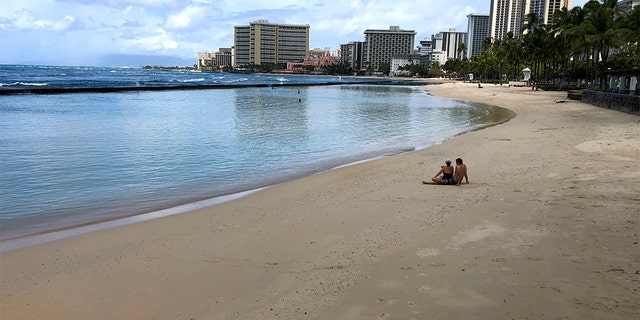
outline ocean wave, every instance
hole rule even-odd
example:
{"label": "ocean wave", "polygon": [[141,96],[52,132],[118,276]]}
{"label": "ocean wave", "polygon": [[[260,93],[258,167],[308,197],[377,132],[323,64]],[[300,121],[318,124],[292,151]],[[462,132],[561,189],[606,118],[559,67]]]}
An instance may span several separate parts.
{"label": "ocean wave", "polygon": [[0,83],[0,87],[20,86],[46,86],[49,84],[47,83],[36,83],[18,82],[14,82],[12,83]]}
{"label": "ocean wave", "polygon": [[189,82],[201,82],[205,81],[205,79],[201,77],[201,78],[190,79],[178,80],[178,82],[188,83]]}
{"label": "ocean wave", "polygon": [[225,83],[229,83],[242,82],[250,80],[247,78],[239,78],[237,79],[230,79],[226,81],[222,81]]}

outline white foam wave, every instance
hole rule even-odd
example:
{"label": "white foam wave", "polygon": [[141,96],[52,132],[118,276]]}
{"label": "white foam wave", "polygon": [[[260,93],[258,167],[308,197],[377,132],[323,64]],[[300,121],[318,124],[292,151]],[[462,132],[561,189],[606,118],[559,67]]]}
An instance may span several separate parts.
{"label": "white foam wave", "polygon": [[249,79],[247,78],[240,78],[236,79],[231,79],[223,82],[228,83],[241,82],[246,81]]}
{"label": "white foam wave", "polygon": [[18,82],[14,82],[12,83],[0,83],[0,87],[9,86],[45,86],[49,84],[47,83],[36,83]]}
{"label": "white foam wave", "polygon": [[202,82],[206,80],[203,78],[196,78],[194,79],[190,79],[180,80],[177,81],[181,82]]}

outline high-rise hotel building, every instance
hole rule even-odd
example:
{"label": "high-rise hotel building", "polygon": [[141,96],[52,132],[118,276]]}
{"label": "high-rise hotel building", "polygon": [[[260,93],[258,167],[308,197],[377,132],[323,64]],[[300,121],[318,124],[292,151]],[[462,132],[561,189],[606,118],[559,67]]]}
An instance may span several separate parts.
{"label": "high-rise hotel building", "polygon": [[381,63],[391,64],[391,58],[395,55],[408,55],[413,53],[414,42],[416,33],[415,30],[403,30],[396,26],[391,26],[388,30],[374,29],[369,29],[365,30],[365,46],[364,50],[365,60],[365,68],[369,67],[375,70],[379,70]]}
{"label": "high-rise hotel building", "polygon": [[619,0],[617,4],[617,8],[628,11],[632,9],[637,6],[640,6],[640,0]]}
{"label": "high-rise hotel building", "polygon": [[508,32],[512,32],[514,36],[519,37],[523,25],[525,0],[491,0],[490,7],[490,18],[491,22],[490,31],[490,36],[497,40],[505,38]]}
{"label": "high-rise hotel building", "polygon": [[431,44],[433,52],[437,52],[439,51],[444,53],[444,58],[445,60],[440,63],[443,64],[448,60],[453,59],[462,59],[465,53],[460,50],[462,43],[466,46],[467,38],[467,33],[465,32],[458,31],[454,28],[449,28],[449,31],[443,31],[433,35],[431,37],[432,44]]}
{"label": "high-rise hotel building", "polygon": [[364,52],[365,42],[359,41],[353,41],[346,44],[340,44],[340,62],[345,63],[355,70],[359,70],[363,69],[364,58]]}
{"label": "high-rise hotel building", "polygon": [[530,13],[536,13],[543,24],[551,23],[554,12],[564,7],[571,8],[571,0],[491,0],[490,7],[490,36],[496,39],[502,39],[506,36],[508,32],[513,32],[514,36],[518,38],[522,33],[523,28],[526,15]]}
{"label": "high-rise hotel building", "polygon": [[248,26],[234,26],[234,44],[235,50],[234,58],[236,67],[252,64],[258,65],[273,64],[285,64],[288,62],[300,62],[308,55],[309,41],[309,25],[296,25],[278,24],[270,23],[265,20],[259,20],[250,23]]}
{"label": "high-rise hotel building", "polygon": [[560,10],[564,7],[571,9],[571,0],[527,0],[528,3],[525,7],[525,16],[530,13],[535,13],[538,17],[542,24],[551,24],[553,20],[553,15],[555,11]]}
{"label": "high-rise hotel building", "polygon": [[469,60],[472,56],[479,55],[482,51],[482,45],[484,40],[490,35],[489,31],[490,27],[490,16],[487,14],[467,14],[468,21],[466,45],[467,49],[466,56]]}

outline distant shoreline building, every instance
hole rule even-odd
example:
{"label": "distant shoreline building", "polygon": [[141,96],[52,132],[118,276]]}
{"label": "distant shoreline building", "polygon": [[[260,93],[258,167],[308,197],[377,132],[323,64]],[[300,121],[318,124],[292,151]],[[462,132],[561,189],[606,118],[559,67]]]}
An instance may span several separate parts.
{"label": "distant shoreline building", "polygon": [[217,71],[224,68],[233,66],[233,59],[232,48],[219,48],[219,51],[215,52],[197,52],[197,58],[196,69],[200,71]]}
{"label": "distant shoreline building", "polygon": [[468,21],[467,32],[467,40],[466,45],[467,49],[466,56],[470,60],[472,56],[479,55],[482,51],[482,46],[485,39],[490,36],[490,18],[489,14],[467,14]]}
{"label": "distant shoreline building", "polygon": [[392,57],[390,70],[390,74],[394,76],[414,76],[408,71],[400,71],[400,68],[411,64],[420,65],[424,64],[426,56],[418,54],[411,54],[409,55],[396,55]]}
{"label": "distant shoreline building", "polygon": [[425,56],[423,60],[437,63],[440,65],[444,65],[448,60],[455,59],[462,59],[467,53],[460,49],[467,43],[467,33],[458,31],[454,28],[450,28],[449,31],[444,31],[431,35],[431,38],[420,41],[419,54]]}
{"label": "distant shoreline building", "polygon": [[446,61],[446,53],[441,51],[433,51],[433,42],[430,38],[426,38],[418,42],[421,44],[418,48],[418,53],[424,57],[420,60],[427,62],[437,63],[442,66]]}
{"label": "distant shoreline building", "polygon": [[497,40],[505,38],[508,32],[512,32],[516,37],[519,37],[523,25],[525,0],[491,0],[490,7],[490,36],[495,40]]}
{"label": "distant shoreline building", "polygon": [[365,59],[364,68],[370,68],[373,70],[379,70],[382,63],[391,64],[391,58],[396,55],[407,55],[413,53],[414,42],[416,33],[414,30],[403,30],[398,26],[391,26],[388,30],[378,29],[369,29],[365,30],[365,44],[364,53]]}
{"label": "distant shoreline building", "polygon": [[307,74],[322,73],[325,66],[332,65],[337,63],[337,58],[332,56],[329,48],[325,48],[323,52],[321,49],[314,49],[310,50],[310,54],[300,62],[288,62],[286,69],[281,72],[294,73],[305,73]]}
{"label": "distant shoreline building", "polygon": [[462,59],[466,53],[461,51],[462,45],[464,43],[466,47],[467,37],[467,32],[458,31],[454,28],[449,28],[449,30],[440,32],[436,34],[431,36],[432,42],[433,51],[441,51],[445,53],[445,61],[451,59]]}
{"label": "distant shoreline building", "polygon": [[640,0],[619,0],[617,4],[618,7],[624,10],[630,10],[635,7],[640,5]]}
{"label": "distant shoreline building", "polygon": [[564,7],[571,9],[572,0],[528,0],[525,9],[525,16],[530,13],[536,13],[542,24],[551,24],[553,20],[553,15],[555,11],[560,10]]}
{"label": "distant shoreline building", "polygon": [[235,50],[234,59],[234,66],[239,67],[252,64],[256,65],[279,64],[284,65],[289,62],[300,62],[306,58],[308,54],[309,42],[309,25],[303,25],[281,24],[270,23],[266,20],[258,20],[250,23],[248,26],[234,26],[234,46]]}
{"label": "distant shoreline building", "polygon": [[493,39],[497,40],[505,38],[508,32],[512,32],[517,39],[521,37],[526,15],[530,13],[536,13],[542,24],[547,24],[551,22],[554,12],[564,7],[571,8],[571,0],[491,0],[490,7],[490,35]]}
{"label": "distant shoreline building", "polygon": [[353,41],[346,44],[340,44],[340,62],[348,65],[354,70],[362,70],[363,68],[365,58],[364,54],[365,42],[361,41]]}

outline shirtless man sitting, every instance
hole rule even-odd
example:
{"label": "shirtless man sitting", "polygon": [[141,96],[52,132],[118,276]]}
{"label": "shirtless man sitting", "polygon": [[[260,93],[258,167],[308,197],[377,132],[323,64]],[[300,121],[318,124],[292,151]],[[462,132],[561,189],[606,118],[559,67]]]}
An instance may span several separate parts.
{"label": "shirtless man sitting", "polygon": [[453,179],[458,187],[461,184],[463,179],[465,179],[467,184],[469,183],[467,172],[467,168],[465,164],[463,164],[463,160],[460,158],[458,158],[454,161],[456,161],[455,173],[454,174]]}

